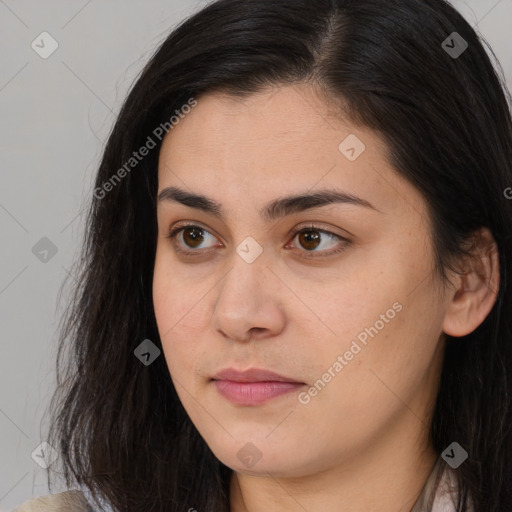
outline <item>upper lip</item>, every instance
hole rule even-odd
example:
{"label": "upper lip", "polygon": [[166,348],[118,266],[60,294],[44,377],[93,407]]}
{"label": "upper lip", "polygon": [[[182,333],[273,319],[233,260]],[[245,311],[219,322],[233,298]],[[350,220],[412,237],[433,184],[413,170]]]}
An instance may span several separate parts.
{"label": "upper lip", "polygon": [[269,382],[273,381],[288,382],[292,382],[301,383],[295,380],[264,369],[253,368],[243,371],[239,371],[233,368],[227,368],[218,372],[213,378],[213,380],[228,380],[238,382]]}

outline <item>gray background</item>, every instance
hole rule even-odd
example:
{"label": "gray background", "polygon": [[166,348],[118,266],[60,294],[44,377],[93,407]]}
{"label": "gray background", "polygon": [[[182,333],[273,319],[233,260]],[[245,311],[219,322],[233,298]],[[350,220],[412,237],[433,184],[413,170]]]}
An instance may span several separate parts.
{"label": "gray background", "polygon": [[[0,396],[0,512],[8,511],[30,497],[47,494],[46,473],[30,456],[41,443],[46,424],[41,422],[55,384],[56,330],[65,305],[65,295],[58,303],[58,292],[78,253],[84,218],[83,214],[104,143],[132,81],[153,52],[175,24],[206,3],[198,0],[159,0],[123,2],[118,0],[35,1],[0,0],[0,38],[3,51],[0,72],[0,134],[2,185],[0,191],[0,215],[2,246],[2,264],[0,274],[1,351]],[[503,67],[510,88],[512,84],[512,35],[512,0],[461,0],[453,3],[491,44]],[[44,60],[30,46],[44,30],[58,42],[57,50]],[[58,252],[44,254],[47,242],[38,242],[45,237],[52,241]],[[44,40],[45,49],[49,49],[49,40]]]}

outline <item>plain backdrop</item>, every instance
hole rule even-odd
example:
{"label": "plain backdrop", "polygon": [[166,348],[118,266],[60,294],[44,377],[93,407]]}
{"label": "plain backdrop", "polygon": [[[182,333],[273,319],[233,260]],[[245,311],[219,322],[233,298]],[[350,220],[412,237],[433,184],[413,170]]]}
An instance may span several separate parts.
{"label": "plain backdrop", "polygon": [[[46,471],[35,462],[45,426],[41,421],[54,388],[57,328],[65,303],[57,301],[59,289],[79,251],[84,219],[84,209],[92,192],[92,183],[105,141],[133,79],[176,23],[206,4],[202,0],[152,0],[146,1],[96,0],[50,1],[28,0],[0,0],[0,37],[2,52],[0,72],[0,131],[1,165],[0,211],[2,259],[0,278],[1,343],[0,400],[0,512],[6,512],[30,497],[48,494]],[[491,44],[503,67],[510,89],[512,82],[512,0],[460,0],[453,3]]]}

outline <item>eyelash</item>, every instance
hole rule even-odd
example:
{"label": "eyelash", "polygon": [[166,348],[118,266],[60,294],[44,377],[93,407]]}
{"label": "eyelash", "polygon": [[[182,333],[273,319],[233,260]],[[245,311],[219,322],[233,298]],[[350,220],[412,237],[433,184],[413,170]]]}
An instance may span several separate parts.
{"label": "eyelash", "polygon": [[[287,234],[294,239],[299,233],[310,231],[316,231],[338,239],[344,242],[342,246],[321,256],[315,256],[316,252],[314,251],[309,251],[309,255],[300,257],[304,259],[310,259],[328,257],[343,252],[351,242],[349,240],[337,234],[331,232],[313,224],[308,225],[293,229]],[[171,239],[176,251],[187,256],[195,257],[200,255],[200,249],[192,251],[181,249],[174,239],[181,232],[188,228],[197,228],[210,234],[211,234],[208,230],[199,225],[193,224],[187,224],[173,227],[166,236],[166,238]]]}

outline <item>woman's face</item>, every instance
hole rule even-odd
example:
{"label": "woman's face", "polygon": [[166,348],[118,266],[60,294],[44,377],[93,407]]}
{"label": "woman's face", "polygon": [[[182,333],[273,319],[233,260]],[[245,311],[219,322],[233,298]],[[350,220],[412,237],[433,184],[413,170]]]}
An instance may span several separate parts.
{"label": "woman's face", "polygon": [[[165,137],[159,159],[158,237],[153,287],[154,307],[165,358],[177,393],[193,423],[217,457],[236,472],[301,477],[336,465],[361,461],[369,455],[403,452],[425,440],[442,361],[442,326],[447,300],[433,271],[433,254],[426,204],[416,189],[393,171],[386,156],[384,143],[376,134],[335,117],[309,86],[275,88],[243,100],[213,94],[198,98],[198,104]],[[297,383],[271,383],[271,377],[249,375],[249,383],[237,383],[234,376],[213,380],[219,371],[230,368],[240,371],[256,368],[274,372]],[[171,229],[186,227],[171,239],[167,237]],[[319,201],[307,196],[321,194]]]}

